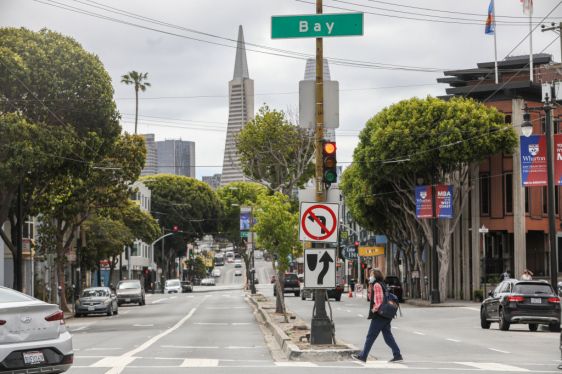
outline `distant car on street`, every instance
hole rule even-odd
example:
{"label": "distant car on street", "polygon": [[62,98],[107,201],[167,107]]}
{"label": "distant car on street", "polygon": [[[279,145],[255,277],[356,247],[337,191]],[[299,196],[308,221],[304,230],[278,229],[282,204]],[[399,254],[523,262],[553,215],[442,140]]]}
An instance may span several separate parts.
{"label": "distant car on street", "polygon": [[118,283],[116,290],[117,298],[118,305],[121,306],[123,304],[134,303],[138,303],[138,305],[145,305],[145,293],[140,280],[123,280]]}
{"label": "distant car on street", "polygon": [[204,286],[215,286],[215,279],[211,277],[209,277],[201,280],[201,285]]}
{"label": "distant car on street", "polygon": [[242,271],[240,270],[236,270],[234,274],[234,276],[242,276]]}
{"label": "distant car on street", "polygon": [[46,303],[27,295],[5,287],[0,287],[0,372],[17,373],[61,373],[68,370],[73,362],[73,351],[72,338],[65,325],[64,314],[56,305]]}
{"label": "distant car on street", "polygon": [[242,264],[239,262],[237,263],[235,263],[235,268],[242,268]]}
{"label": "distant car on street", "polygon": [[214,270],[213,268],[212,275],[214,277],[220,277],[221,275],[221,270],[217,268],[215,268]]}
{"label": "distant car on street", "polygon": [[179,279],[170,279],[165,281],[164,293],[180,293],[182,292],[181,283]]}
{"label": "distant car on street", "polygon": [[488,296],[482,303],[480,316],[482,328],[486,329],[490,328],[491,323],[498,322],[500,330],[506,331],[509,330],[511,324],[528,324],[529,331],[536,331],[539,324],[545,324],[549,326],[550,331],[556,332],[560,332],[560,317],[561,313],[560,304],[560,298],[548,283],[544,281],[520,281],[516,279],[507,279],[500,283]]}
{"label": "distant car on street", "polygon": [[384,282],[387,286],[389,292],[394,294],[398,299],[399,302],[403,302],[403,288],[399,278],[396,276],[386,276],[384,280]]}
{"label": "distant car on street", "polygon": [[[284,280],[283,289],[284,293],[293,293],[296,297],[300,296],[301,289],[300,284],[300,282],[296,273],[285,273],[284,276]],[[277,292],[276,287],[276,283],[274,283],[273,286],[273,291],[275,297]]]}
{"label": "distant car on street", "polygon": [[118,306],[117,297],[111,289],[107,287],[93,287],[91,288],[87,288],[83,290],[75,304],[75,317],[79,317],[91,314],[104,314],[111,316],[114,314],[118,314]]}
{"label": "distant car on street", "polygon": [[192,282],[186,281],[180,281],[181,285],[182,293],[186,293],[193,292],[193,287],[191,283]]}

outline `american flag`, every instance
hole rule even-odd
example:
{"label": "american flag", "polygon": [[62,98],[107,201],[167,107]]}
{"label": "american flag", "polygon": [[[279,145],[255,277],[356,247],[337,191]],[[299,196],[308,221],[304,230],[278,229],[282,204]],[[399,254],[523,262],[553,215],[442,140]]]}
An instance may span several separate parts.
{"label": "american flag", "polygon": [[520,0],[523,6],[523,10],[524,14],[532,14],[533,4],[533,0]]}

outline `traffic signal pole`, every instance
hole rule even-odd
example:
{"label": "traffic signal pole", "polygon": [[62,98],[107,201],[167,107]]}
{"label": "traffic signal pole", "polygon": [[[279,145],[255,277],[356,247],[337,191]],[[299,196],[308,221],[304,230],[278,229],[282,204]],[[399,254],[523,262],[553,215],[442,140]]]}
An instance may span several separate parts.
{"label": "traffic signal pole", "polygon": [[[316,202],[325,202],[325,190],[323,172],[323,148],[324,126],[324,112],[323,51],[323,38],[316,38],[316,82],[315,99],[316,103],[315,120],[315,156]],[[326,289],[315,290],[315,300],[311,325],[311,344],[330,344],[335,343],[335,338],[333,333],[334,329],[333,323],[326,313]],[[322,14],[322,0],[316,0],[316,14]]]}

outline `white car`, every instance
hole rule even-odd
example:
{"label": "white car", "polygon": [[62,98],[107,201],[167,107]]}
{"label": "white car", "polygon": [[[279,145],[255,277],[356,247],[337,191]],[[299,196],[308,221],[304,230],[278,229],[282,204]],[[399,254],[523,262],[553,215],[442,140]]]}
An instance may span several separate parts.
{"label": "white car", "polygon": [[215,286],[215,279],[210,277],[206,278],[205,278],[201,281],[201,285],[208,286]]}
{"label": "white car", "polygon": [[0,371],[6,370],[10,373],[64,372],[70,368],[73,362],[73,355],[72,338],[65,325],[64,314],[57,305],[49,304],[22,293],[0,286]]}
{"label": "white car", "polygon": [[242,271],[240,270],[236,270],[234,274],[234,276],[242,276]]}
{"label": "white car", "polygon": [[181,283],[179,279],[169,279],[171,280],[166,280],[164,289],[164,293],[180,293],[182,292]]}
{"label": "white car", "polygon": [[217,268],[215,268],[214,270],[213,268],[212,275],[214,277],[220,277],[221,275],[221,270]]}

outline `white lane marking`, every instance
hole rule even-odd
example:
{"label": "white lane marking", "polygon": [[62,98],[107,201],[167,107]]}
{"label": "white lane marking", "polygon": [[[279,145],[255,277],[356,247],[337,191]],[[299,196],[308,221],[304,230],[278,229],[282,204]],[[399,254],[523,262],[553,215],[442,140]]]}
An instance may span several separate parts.
{"label": "white lane marking", "polygon": [[418,331],[414,331],[414,334],[420,335],[424,336],[422,335],[426,335],[423,333]]}
{"label": "white lane marking", "polygon": [[182,367],[217,367],[219,363],[219,360],[215,359],[185,359],[181,365],[179,366]]}
{"label": "white lane marking", "polygon": [[70,329],[69,328],[70,332],[74,332],[83,330],[89,327],[90,326],[82,326],[74,329]]}
{"label": "white lane marking", "polygon": [[314,363],[310,362],[275,362],[273,363],[277,366],[284,367],[318,367],[318,365]]}
{"label": "white lane marking", "polygon": [[160,299],[155,300],[151,303],[154,304],[155,304],[167,299],[168,298],[162,298]]}
{"label": "white lane marking", "polygon": [[124,348],[110,347],[96,347],[94,348],[88,348],[84,350],[87,351],[97,351],[114,350],[120,350]]}
{"label": "white lane marking", "polygon": [[346,308],[346,312],[351,313],[351,310],[347,309]]}
{"label": "white lane marking", "polygon": [[406,365],[398,363],[393,363],[374,361],[369,361],[363,365],[365,366],[363,367],[370,368],[375,368],[384,369],[382,368],[391,369],[405,369],[409,368]]}
{"label": "white lane marking", "polygon": [[364,318],[365,316],[361,314],[356,315],[361,318]]}
{"label": "white lane marking", "polygon": [[130,313],[130,310],[122,312],[119,313],[121,314],[126,314]]}
{"label": "white lane marking", "polygon": [[213,325],[222,326],[226,326],[230,325],[228,323],[216,322],[195,322],[194,325]]}
{"label": "white lane marking", "polygon": [[465,309],[475,311],[480,312],[480,309],[479,308],[471,307],[462,307],[462,309]]}
{"label": "white lane marking", "polygon": [[445,340],[457,343],[461,342],[460,340],[449,338],[448,338]]}
{"label": "white lane marking", "polygon": [[222,310],[239,309],[247,309],[246,307],[242,306],[238,306],[234,307],[208,307],[204,309],[213,310]]}
{"label": "white lane marking", "polygon": [[496,371],[507,372],[527,372],[530,370],[514,366],[497,363],[491,363],[469,362],[456,362],[457,364],[469,366],[482,370]]}
{"label": "white lane marking", "polygon": [[110,372],[117,373],[117,372],[113,370],[118,370],[115,368],[123,366],[123,368],[135,360],[137,358],[132,356],[128,357],[116,356],[109,356],[111,357],[106,357],[89,366],[92,367],[96,367],[113,368],[106,373]]}
{"label": "white lane marking", "polygon": [[178,297],[177,296],[174,296],[170,297],[170,299],[174,299]]}
{"label": "white lane marking", "polygon": [[488,349],[496,352],[508,354],[512,352],[497,349],[493,348],[488,348]]}
{"label": "white lane marking", "polygon": [[134,324],[133,327],[152,327],[155,325],[153,324]]}
{"label": "white lane marking", "polygon": [[163,345],[159,346],[162,348],[179,349],[218,349],[221,347],[215,346],[185,346],[167,345]]}
{"label": "white lane marking", "polygon": [[[134,360],[134,355],[148,348],[162,338],[181,327],[187,320],[191,318],[197,309],[195,306],[192,310],[172,327],[153,337],[138,347],[117,357],[114,357],[115,361],[110,361],[111,365],[102,367],[109,367],[112,369],[108,371],[107,370],[106,374],[120,374],[130,362]],[[95,363],[91,366],[100,367],[99,363],[104,363],[104,358],[97,363]]]}
{"label": "white lane marking", "polygon": [[246,322],[233,322],[235,323],[231,323],[231,325],[236,326],[246,325],[250,325],[252,323]]}

